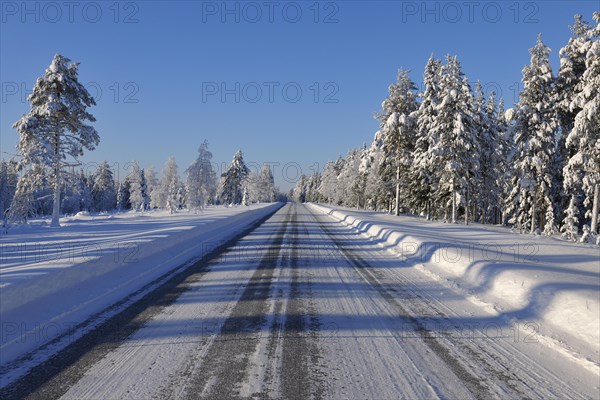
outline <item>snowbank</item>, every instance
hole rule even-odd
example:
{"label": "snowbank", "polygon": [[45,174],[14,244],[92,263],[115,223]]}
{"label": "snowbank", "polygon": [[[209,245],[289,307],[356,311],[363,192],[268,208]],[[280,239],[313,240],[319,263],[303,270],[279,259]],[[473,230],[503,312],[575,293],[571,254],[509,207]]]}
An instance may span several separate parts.
{"label": "snowbank", "polygon": [[404,216],[397,217],[373,212],[310,204],[312,209],[329,215],[336,220],[355,229],[365,236],[397,254],[406,263],[413,266],[437,280],[446,280],[451,285],[467,293],[473,301],[486,303],[495,309],[499,316],[512,320],[536,321],[542,332],[561,342],[568,342],[570,348],[597,360],[600,348],[600,250],[597,246],[568,243],[551,238],[515,234],[498,227],[486,227],[479,225],[465,226],[424,221],[420,218]]}
{"label": "snowbank", "polygon": [[[221,212],[220,218],[206,218],[201,223],[196,220],[196,226],[190,227],[190,220],[186,222],[186,229],[163,229],[134,242],[128,242],[122,251],[112,251],[100,257],[89,257],[78,263],[45,271],[41,275],[0,287],[0,325],[1,329],[0,356],[0,367],[14,359],[53,340],[87,319],[171,271],[192,260],[197,259],[261,219],[276,211],[283,204],[274,203]],[[109,225],[113,221],[102,221]]]}

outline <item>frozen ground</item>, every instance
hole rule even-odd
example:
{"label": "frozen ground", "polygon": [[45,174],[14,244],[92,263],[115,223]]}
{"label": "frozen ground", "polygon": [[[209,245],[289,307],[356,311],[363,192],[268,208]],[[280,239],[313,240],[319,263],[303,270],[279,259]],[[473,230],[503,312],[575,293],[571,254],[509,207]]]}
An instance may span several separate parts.
{"label": "frozen ground", "polygon": [[[442,271],[453,266],[440,262],[436,271],[426,259],[421,264],[386,248],[386,241],[370,238],[315,206],[288,204],[242,239],[232,244],[219,256],[193,268],[181,282],[147,298],[82,338],[19,380],[0,391],[7,399],[28,397],[33,399],[152,398],[367,398],[372,399],[417,398],[484,399],[498,398],[581,399],[598,398],[600,386],[597,357],[588,359],[574,349],[567,351],[545,331],[538,309],[514,308],[518,312],[500,311],[501,301],[488,302],[457,279],[444,279]],[[398,226],[414,235],[428,232],[429,242],[452,240],[452,231],[431,224],[417,230],[416,221],[381,217],[382,222]],[[561,252],[547,253],[541,266],[572,269],[560,254],[582,254],[574,271],[586,271],[585,247],[567,245]],[[493,230],[451,226],[464,240],[477,238]],[[586,288],[580,292],[597,293],[596,271],[588,271]],[[547,271],[568,281],[573,271]],[[378,215],[361,215],[377,226]],[[590,336],[597,335],[598,327],[591,327]],[[513,263],[524,268],[530,261]],[[531,266],[532,276],[540,272]]]}
{"label": "frozen ground", "polygon": [[[51,228],[42,221],[9,231],[2,239],[2,263],[0,269],[0,376],[0,386],[6,381],[23,374],[33,365],[42,361],[127,305],[132,299],[141,297],[182,266],[206,254],[276,209],[280,204],[265,204],[249,207],[210,207],[203,214],[130,213],[105,216],[80,216],[63,219],[61,228]],[[88,320],[95,316],[93,324]]]}

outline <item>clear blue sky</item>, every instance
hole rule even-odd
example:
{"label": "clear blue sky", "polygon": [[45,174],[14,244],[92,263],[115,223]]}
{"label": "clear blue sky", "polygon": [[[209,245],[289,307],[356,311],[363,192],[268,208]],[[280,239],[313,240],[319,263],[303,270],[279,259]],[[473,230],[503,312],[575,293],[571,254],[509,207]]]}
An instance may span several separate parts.
{"label": "clear blue sky", "polygon": [[286,191],[293,183],[287,182],[282,168],[287,165],[287,181],[295,180],[298,164],[306,174],[351,148],[370,142],[377,127],[374,117],[399,66],[412,70],[413,79],[420,85],[424,64],[431,53],[441,58],[448,53],[457,55],[471,81],[480,80],[485,87],[501,92],[509,106],[514,100],[522,69],[539,32],[550,49],[554,70],[558,68],[558,52],[571,35],[568,27],[577,12],[590,22],[593,11],[600,10],[600,1],[274,1],[274,2],[129,1],[62,2],[1,1],[0,80],[3,86],[0,107],[1,158],[11,158],[18,136],[11,126],[30,106],[23,99],[57,52],[81,63],[80,77],[93,94],[99,94],[98,105],[92,109],[101,136],[101,146],[81,159],[88,164],[106,159],[125,168],[128,161],[136,159],[145,167],[153,165],[160,170],[169,154],[176,158],[181,172],[196,156],[196,149],[205,138],[219,163],[228,163],[238,148],[243,150],[246,161],[256,165],[262,162],[279,163],[275,168],[276,183]]}

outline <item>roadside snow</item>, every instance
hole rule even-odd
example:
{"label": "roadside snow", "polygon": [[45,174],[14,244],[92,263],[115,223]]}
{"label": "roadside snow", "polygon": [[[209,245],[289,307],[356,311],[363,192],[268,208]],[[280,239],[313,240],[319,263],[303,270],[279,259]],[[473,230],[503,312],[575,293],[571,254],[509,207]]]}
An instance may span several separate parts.
{"label": "roadside snow", "polygon": [[61,228],[50,228],[43,224],[22,228],[2,237],[2,264],[0,268],[0,372],[10,362],[66,334],[71,341],[76,339],[73,328],[91,316],[103,310],[172,270],[207,253],[256,221],[279,208],[281,203],[234,208],[214,207],[201,214],[177,214],[151,213],[93,217],[82,215],[63,219]]}
{"label": "roadside snow", "polygon": [[541,334],[547,335],[548,344],[577,358],[589,368],[597,371],[600,352],[600,248],[592,245],[575,244],[546,237],[515,234],[503,229],[478,225],[468,226],[431,222],[415,217],[402,216],[398,217],[380,213],[320,205],[310,204],[313,209],[329,215],[341,223],[354,228],[360,233],[396,254],[406,263],[435,279],[461,290],[470,296],[471,301],[493,310],[503,319],[535,322]]}

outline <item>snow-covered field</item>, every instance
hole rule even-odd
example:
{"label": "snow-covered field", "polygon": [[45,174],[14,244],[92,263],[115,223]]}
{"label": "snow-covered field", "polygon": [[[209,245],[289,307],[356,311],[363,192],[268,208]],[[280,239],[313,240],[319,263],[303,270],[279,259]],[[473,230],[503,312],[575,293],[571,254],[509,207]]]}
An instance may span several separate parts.
{"label": "snow-covered field", "polygon": [[462,292],[473,302],[488,309],[506,321],[527,321],[531,323],[531,329],[551,346],[577,360],[597,373],[600,357],[600,247],[593,245],[571,243],[548,237],[515,234],[506,228],[476,225],[468,226],[430,222],[421,218],[406,216],[398,217],[382,213],[311,204],[311,208],[328,214],[345,225],[351,226],[374,242],[398,255],[407,264],[412,266],[436,280],[441,281]]}
{"label": "snow-covered field", "polygon": [[[257,204],[249,207],[209,207],[202,214],[185,213],[169,214],[165,212],[128,213],[95,216],[81,215],[61,219],[61,228],[51,228],[45,220],[34,221],[29,225],[13,229],[1,237],[0,294],[1,336],[0,349],[0,371],[10,362],[42,346],[46,345],[67,332],[74,333],[61,343],[56,343],[29,365],[33,365],[78,337],[86,331],[76,327],[91,316],[142,289],[138,297],[152,288],[146,286],[171,271],[202,256],[275,210],[280,204]],[[3,380],[12,378],[4,375]]]}

